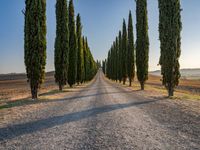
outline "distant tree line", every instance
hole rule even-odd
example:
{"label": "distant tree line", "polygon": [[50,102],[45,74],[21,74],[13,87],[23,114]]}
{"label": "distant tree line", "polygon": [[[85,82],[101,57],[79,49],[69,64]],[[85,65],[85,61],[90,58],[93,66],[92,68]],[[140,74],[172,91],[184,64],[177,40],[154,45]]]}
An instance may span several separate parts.
{"label": "distant tree line", "polygon": [[119,31],[119,33],[112,45],[108,53],[108,57],[107,57],[106,61],[103,61],[103,69],[106,74],[108,78],[116,81],[123,82],[123,84],[125,84],[128,78],[129,86],[131,86],[136,74],[136,67],[134,66],[137,66],[137,77],[141,84],[141,89],[144,89],[144,84],[147,78],[148,74],[148,53],[149,49],[148,28],[147,18],[145,17],[146,11],[144,7],[141,7],[138,3],[137,8],[137,36],[136,47],[134,41],[133,22],[131,10],[129,13],[128,25],[126,25],[126,23],[125,19],[123,20],[122,31]]}
{"label": "distant tree line", "polygon": [[[125,84],[128,78],[130,87],[131,86],[136,74],[141,86],[141,90],[144,90],[145,83],[148,79],[149,53],[149,47],[148,24],[147,0],[135,0],[136,4],[136,41],[134,45],[133,23],[131,11],[129,14],[128,26],[127,28],[125,20],[123,20],[122,30],[119,31],[119,34],[114,41],[108,53],[107,59],[102,62],[102,69],[108,78],[119,82]],[[179,69],[180,67],[179,60],[181,52],[181,32],[182,28],[181,17],[181,9],[180,0],[158,0],[159,6],[159,34],[161,54],[159,63],[161,66],[162,82],[168,91],[168,96],[174,96],[174,88],[179,85],[180,73]]]}
{"label": "distant tree line", "polygon": [[[80,14],[78,14],[75,21],[73,0],[69,0],[69,8],[68,5],[67,0],[56,0],[56,28],[55,51],[54,55],[55,75],[55,82],[58,84],[59,90],[63,90],[64,86],[68,84],[71,87],[77,84],[81,84],[84,82],[90,81],[95,75],[98,69],[97,64],[94,59],[89,46],[87,38],[82,35],[82,27]],[[24,36],[24,41],[25,63],[28,81],[30,84],[32,96],[33,100],[38,98],[38,91],[44,81],[45,77],[46,55],[46,0],[25,0],[26,8],[24,13],[25,17]]]}

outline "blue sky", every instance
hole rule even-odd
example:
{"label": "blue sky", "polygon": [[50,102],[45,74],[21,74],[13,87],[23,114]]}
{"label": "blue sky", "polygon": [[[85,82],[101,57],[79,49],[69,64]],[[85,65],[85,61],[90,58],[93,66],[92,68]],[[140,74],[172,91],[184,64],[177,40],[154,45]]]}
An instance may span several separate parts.
{"label": "blue sky", "polygon": [[[95,59],[102,59],[106,58],[108,49],[109,49],[118,32],[122,27],[122,21],[124,17],[127,21],[129,10],[132,10],[135,26],[135,1],[133,0],[74,0],[76,13],[81,13],[82,21],[84,27],[83,31],[85,36],[87,36],[89,41],[90,47]],[[20,12],[24,7],[24,0],[0,0],[0,21],[1,19],[0,28],[0,73],[25,72],[24,62],[23,37],[24,15]],[[183,10],[182,15],[183,26],[182,37],[182,53],[180,61],[181,65],[181,68],[200,68],[200,8],[199,10],[200,0],[181,0]],[[149,35],[150,39],[150,60],[149,64],[150,70],[156,70],[160,68],[157,64],[158,62],[160,53],[158,35],[158,7],[157,0],[148,0]],[[47,27],[48,31],[47,38],[48,45],[47,50],[47,64],[46,69],[47,71],[54,70],[54,51],[55,29],[55,4],[56,0],[47,0]],[[134,25],[134,33],[135,31],[135,27]]]}

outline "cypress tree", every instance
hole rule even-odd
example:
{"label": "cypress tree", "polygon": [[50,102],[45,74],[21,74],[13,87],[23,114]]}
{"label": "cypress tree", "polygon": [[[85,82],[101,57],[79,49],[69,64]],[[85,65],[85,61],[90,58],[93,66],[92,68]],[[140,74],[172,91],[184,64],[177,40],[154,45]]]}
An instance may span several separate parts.
{"label": "cypress tree", "polygon": [[149,52],[149,43],[148,30],[148,26],[147,7],[147,0],[136,0],[136,17],[137,22],[136,27],[137,31],[136,50],[136,59],[137,73],[137,77],[139,81],[141,86],[141,90],[144,90],[144,85],[146,81],[147,79],[148,81],[148,70]]}
{"label": "cypress tree", "polygon": [[135,61],[134,57],[135,53],[134,50],[135,52],[134,45],[134,37],[133,30],[132,15],[130,10],[129,15],[128,31],[128,48],[127,63],[128,61],[127,65],[127,69],[129,81],[129,86],[133,85],[132,84],[132,80],[134,80],[135,72],[135,64],[134,60]]}
{"label": "cypress tree", "polygon": [[122,62],[123,58],[122,45],[122,35],[121,31],[119,31],[118,40],[119,38],[118,43],[118,52],[119,50],[118,55],[119,64],[118,68],[119,66],[119,70],[118,79],[121,84],[121,82],[123,77],[122,74],[122,67],[123,69]]}
{"label": "cypress tree", "polygon": [[37,99],[38,97],[38,90],[43,82],[45,77],[46,54],[46,53],[46,0],[25,0],[26,8],[24,15],[25,15],[24,37],[24,50],[25,56],[24,54],[26,70],[28,81],[30,84],[31,89],[32,99]]}
{"label": "cypress tree", "polygon": [[106,58],[103,62],[102,60],[102,69],[104,74],[106,75]]}
{"label": "cypress tree", "polygon": [[126,23],[124,19],[123,22],[123,28],[122,32],[123,30],[122,37],[122,69],[121,67],[122,71],[123,84],[125,84],[127,77],[127,48],[128,44],[127,33]]}
{"label": "cypress tree", "polygon": [[85,41],[85,59],[86,63],[85,68],[86,72],[85,70],[86,74],[85,73],[86,78],[86,81],[89,81],[90,71],[90,67],[89,69],[90,65],[90,63],[89,56],[90,58],[89,49],[87,38],[86,36]]}
{"label": "cypress tree", "polygon": [[120,71],[119,64],[119,58],[118,60],[119,52],[119,42],[118,37],[116,37],[115,44],[115,62],[116,74],[115,79],[117,83],[119,76],[119,69]]}
{"label": "cypress tree", "polygon": [[87,50],[88,56],[87,54],[88,58],[87,56],[88,61],[87,59],[88,63],[88,68],[87,66],[88,70],[88,75],[87,79],[88,81],[92,80],[96,73],[97,73],[97,69],[98,69],[96,61],[94,59],[89,46],[86,38],[86,44]]}
{"label": "cypress tree", "polygon": [[99,70],[102,66],[101,65],[101,61],[97,60],[96,63]]}
{"label": "cypress tree", "polygon": [[89,48],[89,70],[88,81],[92,80],[94,73],[95,69],[95,65],[96,63],[93,59],[93,57]]}
{"label": "cypress tree", "polygon": [[109,50],[108,53],[107,64],[107,68],[106,66],[107,71],[105,72],[107,72],[107,76],[110,80],[111,78],[111,50]]}
{"label": "cypress tree", "polygon": [[111,79],[114,80],[115,76],[115,67],[114,62],[115,64],[114,57],[114,42],[111,48]]}
{"label": "cypress tree", "polygon": [[77,21],[76,25],[77,27],[76,31],[77,39],[78,54],[77,65],[77,82],[78,84],[83,82],[84,76],[84,65],[83,46],[82,35],[82,31],[81,18],[79,13],[77,16],[76,22]]}
{"label": "cypress tree", "polygon": [[84,45],[83,43],[84,53],[84,65],[85,75],[84,79],[85,77],[84,81],[89,81],[91,77],[91,69],[93,68],[89,68],[92,66],[91,57],[92,55],[90,51],[90,47],[89,49],[87,38],[84,38],[83,36],[83,41]]}
{"label": "cypress tree", "polygon": [[83,52],[84,64],[84,77],[83,81],[85,82],[86,81],[87,67],[87,55],[86,44],[85,37],[82,37],[83,48]]}
{"label": "cypress tree", "polygon": [[63,86],[67,84],[68,69],[68,65],[69,45],[69,37],[68,22],[68,18],[67,1],[65,0],[57,0],[56,3],[56,23],[57,21],[56,30],[55,49],[55,57],[54,55],[55,63],[55,80],[58,84],[59,86],[59,90],[61,90],[62,92]]}
{"label": "cypress tree", "polygon": [[70,30],[69,39],[69,64],[68,79],[68,83],[70,86],[71,87],[76,83],[77,71],[77,44],[76,33],[75,29],[76,31],[74,16],[74,9],[73,0],[70,0],[69,5],[69,32]]}
{"label": "cypress tree", "polygon": [[159,0],[159,22],[160,20],[159,27],[159,35],[161,52],[160,61],[161,68],[161,72],[163,79],[162,78],[162,83],[166,88],[168,91],[168,96],[173,96],[174,94],[174,89],[179,83],[180,74],[179,67],[180,69],[179,60],[181,52],[181,36],[180,34],[182,29],[181,14],[181,9],[180,0]]}

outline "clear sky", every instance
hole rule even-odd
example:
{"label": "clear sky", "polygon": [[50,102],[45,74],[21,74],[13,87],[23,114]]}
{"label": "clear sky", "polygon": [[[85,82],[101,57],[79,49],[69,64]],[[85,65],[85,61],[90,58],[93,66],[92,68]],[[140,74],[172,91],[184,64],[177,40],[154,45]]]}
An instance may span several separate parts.
{"label": "clear sky", "polygon": [[[119,31],[122,27],[122,21],[124,17],[127,21],[129,10],[132,10],[135,25],[135,0],[74,0],[76,14],[80,12],[84,29],[84,35],[88,37],[90,47],[95,59],[102,59],[106,58],[108,50]],[[23,37],[24,17],[21,11],[25,7],[24,0],[0,0],[0,73],[10,73],[17,72],[15,73],[25,72],[24,62]],[[200,68],[200,8],[199,10],[200,0],[181,0],[183,10],[182,15],[183,26],[182,37],[182,53],[180,63],[181,61],[181,68]],[[160,53],[158,35],[158,7],[157,0],[148,0],[149,35],[150,39],[150,63],[149,61],[150,70],[155,70],[159,69],[158,62]],[[47,71],[54,70],[54,51],[55,29],[55,4],[56,0],[47,0],[47,26],[48,30],[47,39],[48,44],[47,51],[47,64],[46,69]],[[134,33],[135,31],[135,26],[134,27]]]}

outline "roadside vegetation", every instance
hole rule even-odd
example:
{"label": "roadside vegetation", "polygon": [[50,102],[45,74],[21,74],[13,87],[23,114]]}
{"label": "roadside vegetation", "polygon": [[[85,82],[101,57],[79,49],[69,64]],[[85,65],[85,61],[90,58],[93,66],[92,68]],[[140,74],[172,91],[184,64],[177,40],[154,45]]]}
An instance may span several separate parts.
{"label": "roadside vegetation", "polygon": [[[92,79],[95,75],[98,69],[97,64],[94,59],[89,46],[87,38],[82,37],[82,31],[81,18],[79,13],[76,21],[75,21],[73,0],[69,0],[69,8],[67,0],[56,0],[56,28],[55,51],[55,80],[58,85],[60,91],[62,91],[65,85],[72,87],[77,84],[83,83]],[[26,6],[24,14],[25,18],[24,35],[25,58],[25,62],[27,77],[31,87],[32,99],[38,99],[38,91],[45,79],[46,52],[46,27],[46,0],[38,0],[34,1],[30,0],[25,0]]]}
{"label": "roadside vegetation", "polygon": [[[134,45],[133,25],[131,11],[129,15],[128,31],[125,20],[123,20],[122,31],[120,31],[116,39],[113,43],[108,53],[107,59],[102,62],[103,71],[109,79],[121,82],[123,80],[124,86],[128,77],[129,81],[129,86],[131,86],[135,76],[135,71],[137,75],[137,79],[140,83],[141,90],[145,90],[145,85],[148,79],[149,57],[149,48],[148,25],[148,21],[147,0],[136,0],[136,40]],[[159,36],[161,53],[160,56],[159,65],[161,66],[162,84],[168,91],[168,96],[170,97],[174,96],[175,87],[179,86],[179,80],[181,76],[180,71],[180,67],[179,60],[181,53],[181,32],[182,28],[181,15],[181,9],[180,0],[159,0]],[[115,65],[120,64],[122,65]]]}

